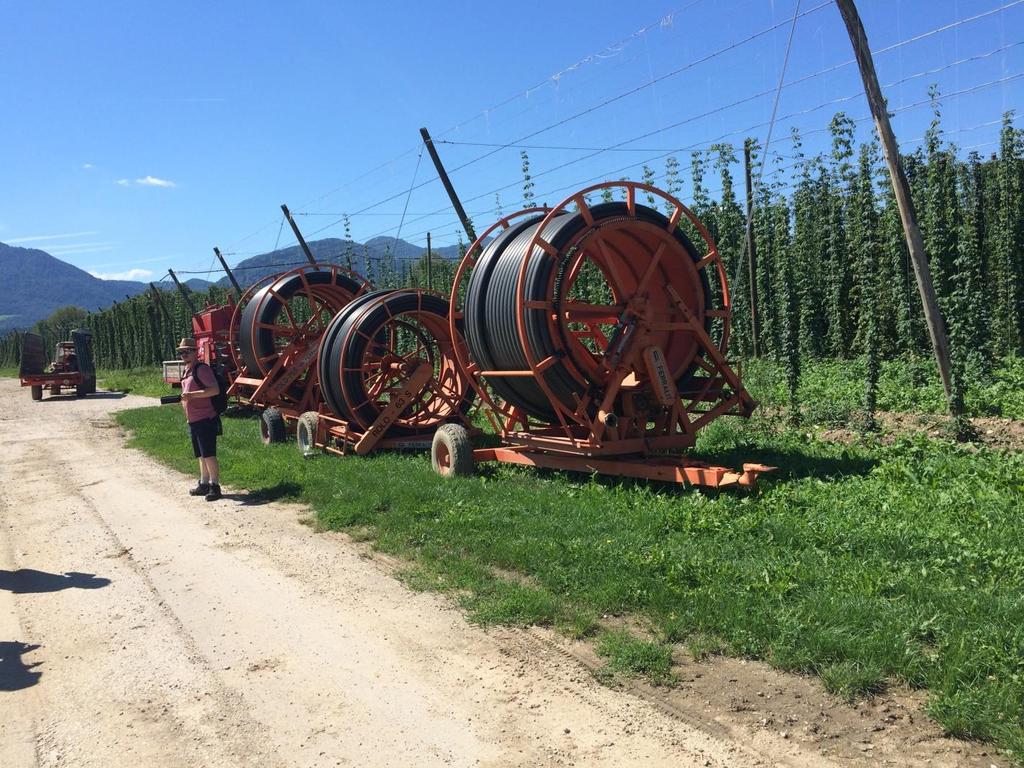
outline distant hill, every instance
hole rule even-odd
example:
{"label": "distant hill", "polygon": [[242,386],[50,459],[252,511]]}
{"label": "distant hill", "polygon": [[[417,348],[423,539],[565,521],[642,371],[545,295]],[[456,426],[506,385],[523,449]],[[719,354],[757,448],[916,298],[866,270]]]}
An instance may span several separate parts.
{"label": "distant hill", "polygon": [[62,261],[41,250],[16,247],[0,243],[0,285],[5,286],[0,296],[0,333],[15,328],[26,328],[49,315],[60,306],[74,305],[93,311],[147,290],[147,284],[133,281],[102,280],[79,268]]}
{"label": "distant hill", "polygon": [[[47,317],[59,307],[72,305],[93,311],[146,291],[149,285],[143,282],[102,280],[41,250],[0,244],[0,284],[5,288],[0,297],[0,334],[12,329],[24,329]],[[426,248],[389,237],[375,237],[364,244],[332,237],[307,243],[319,262],[342,264],[350,257],[353,269],[374,282],[386,257],[391,253],[401,262],[421,258]],[[242,260],[233,270],[240,284],[245,287],[265,276],[306,264],[306,258],[298,245],[258,255]],[[193,291],[203,291],[213,284],[231,287],[226,276],[212,282],[196,277],[183,283]],[[458,259],[458,246],[433,249],[436,259]],[[160,288],[174,290],[170,282],[161,282]]]}
{"label": "distant hill", "polygon": [[211,286],[215,284],[215,283],[199,278],[193,278],[183,282],[183,284],[191,290],[200,292],[205,291]]}
{"label": "distant hill", "polygon": [[[333,238],[328,238],[307,242],[316,261],[324,263],[344,264],[350,256],[353,269],[373,281],[383,260],[390,253],[402,261],[417,259],[424,255],[426,249],[403,240],[389,237],[375,237],[362,244],[355,241]],[[299,245],[295,245],[250,257],[239,262],[232,270],[240,284],[244,287],[270,274],[301,266],[308,262]],[[432,249],[434,256],[441,259],[456,260],[459,256],[458,245]],[[229,280],[225,277],[216,282],[221,286],[230,286]]]}

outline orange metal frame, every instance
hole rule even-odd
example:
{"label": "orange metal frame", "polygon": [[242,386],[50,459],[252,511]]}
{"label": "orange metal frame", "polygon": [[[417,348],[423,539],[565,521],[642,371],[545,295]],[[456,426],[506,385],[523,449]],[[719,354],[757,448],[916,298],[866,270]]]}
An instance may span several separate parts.
{"label": "orange metal frame", "polygon": [[[698,430],[723,414],[749,417],[757,405],[725,358],[732,312],[723,261],[709,232],[684,204],[654,187],[633,182],[605,182],[580,191],[553,208],[530,208],[500,219],[471,245],[457,270],[452,290],[451,330],[465,317],[457,303],[463,283],[492,234],[526,216],[545,215],[525,252],[517,280],[515,306],[517,333],[529,367],[514,371],[483,371],[470,357],[465,341],[457,342],[456,358],[480,397],[486,416],[506,446],[474,451],[474,459],[710,486],[753,485],[758,474],[773,469],[759,464],[745,464],[742,471],[710,466],[686,457],[661,455],[663,451],[688,449],[694,445]],[[555,217],[574,206],[590,226],[595,223],[585,196],[612,188],[624,189],[629,225],[657,243],[642,274],[622,274],[626,266],[610,253],[599,228],[588,227],[580,240],[560,250],[541,237]],[[564,285],[570,285],[584,265],[589,247],[601,256],[603,271],[614,295],[615,305],[595,306],[569,301],[562,303],[529,301],[526,295],[525,277],[532,259],[569,257]],[[580,370],[571,354],[536,359],[527,340],[528,312],[544,312],[554,338],[587,337],[602,350],[588,370]],[[549,401],[557,418],[551,423],[541,425],[513,406],[493,396],[487,385],[487,376],[532,376]],[[680,332],[693,347],[692,361],[705,375],[701,389],[680,394],[665,361],[673,350],[660,348],[658,340],[667,332]],[[673,283],[655,286],[652,280],[659,266],[689,280],[699,279],[699,271],[711,269],[720,287],[717,307],[688,306]],[[551,390],[542,373],[557,361],[568,366],[580,382],[600,381],[599,401],[588,394],[568,408]],[[695,263],[689,257],[670,264],[664,261],[683,215],[690,221],[706,244],[706,254]],[[638,191],[662,198],[671,212],[664,230],[635,218]],[[650,411],[636,406],[639,398],[654,398],[663,408],[652,420]],[[708,333],[702,322],[704,316],[722,321],[716,342]],[[617,329],[610,339],[597,326],[615,324]],[[555,275],[553,270],[547,295],[552,297]],[[586,326],[585,331],[572,330],[572,324]]]}
{"label": "orange metal frame", "polygon": [[[439,293],[416,289],[419,298],[416,310],[389,314],[381,325],[367,330],[354,323],[345,340],[345,344],[357,334],[371,341],[386,329],[389,349],[384,353],[370,345],[359,369],[368,383],[367,392],[372,397],[387,391],[387,404],[371,423],[349,422],[328,413],[326,404],[320,404],[317,433],[313,444],[331,453],[346,455],[351,449],[358,455],[366,455],[378,449],[413,450],[429,450],[433,435],[431,430],[444,423],[459,421],[472,430],[460,407],[468,385],[461,376],[455,356],[455,349],[461,336],[457,329],[450,329],[444,316],[423,310],[423,297],[432,294],[445,298]],[[431,351],[419,347],[403,355],[394,349],[396,324],[407,324],[411,319],[423,327],[416,335],[428,334],[437,346]],[[425,435],[388,437],[387,433],[397,422],[408,428],[429,430]],[[355,413],[365,402],[356,402],[347,388],[343,387],[341,393],[351,413]],[[402,413],[415,403],[421,406],[413,415],[403,418]],[[364,314],[374,311],[375,305],[362,309]]]}
{"label": "orange metal frame", "polygon": [[412,368],[410,374],[399,383],[386,408],[382,410],[376,420],[365,430],[320,409],[313,445],[328,452],[343,456],[353,452],[358,455],[367,455],[378,449],[409,450],[430,450],[432,435],[401,437],[386,437],[388,429],[403,410],[422,396],[432,377],[431,365],[420,363]]}
{"label": "orange metal frame", "polygon": [[[353,298],[371,288],[369,282],[357,273],[334,264],[302,265],[292,270],[264,277],[249,287],[233,308],[228,336],[229,349],[236,368],[236,375],[228,391],[243,404],[260,408],[275,407],[280,411],[287,425],[291,425],[303,412],[319,410],[320,402],[318,377],[315,364],[323,328],[315,326],[320,312],[315,312],[309,321],[300,325],[296,323],[283,296],[277,296],[290,328],[273,326],[291,339],[284,349],[274,353],[274,364],[267,370],[250,371],[243,361],[238,348],[238,336],[244,307],[260,289],[290,274],[300,274],[309,302],[317,301],[315,293],[305,275],[312,271],[329,271],[333,276],[344,272],[362,285]],[[296,398],[288,393],[289,388],[299,377],[309,372],[301,397]]]}

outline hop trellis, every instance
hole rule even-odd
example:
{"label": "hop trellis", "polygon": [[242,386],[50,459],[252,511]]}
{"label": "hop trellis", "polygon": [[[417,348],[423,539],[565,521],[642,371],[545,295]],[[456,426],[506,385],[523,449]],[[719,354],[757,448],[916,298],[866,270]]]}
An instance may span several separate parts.
{"label": "hop trellis", "polygon": [[[829,154],[805,155],[798,132],[790,139],[796,164],[788,182],[770,172],[754,190],[753,228],[758,254],[757,280],[762,353],[786,364],[794,391],[801,357],[840,359],[867,355],[869,376],[880,360],[904,355],[929,356],[930,349],[916,284],[892,190],[873,141],[856,146],[852,121],[841,113],[831,121],[832,145]],[[985,159],[975,152],[963,157],[943,137],[938,109],[921,148],[902,157],[927,244],[940,305],[949,327],[956,374],[986,377],[1000,358],[1024,352],[1024,131],[1015,127],[1011,112],[1004,116],[998,150]],[[709,229],[726,261],[736,301],[732,350],[747,357],[752,351],[748,279],[743,251],[745,218],[735,190],[736,149],[726,144],[691,154],[689,205]],[[87,315],[81,324],[94,330],[97,364],[108,369],[154,365],[172,355],[177,338],[190,332],[190,309],[178,294],[164,290],[161,307],[150,292]],[[332,261],[361,270],[378,288],[446,286],[452,283],[455,263],[435,257],[429,282],[426,259],[370,258],[350,250]],[[0,340],[0,366],[18,365],[22,335],[16,331]],[[43,321],[36,326],[50,350],[72,330]],[[225,290],[217,286],[192,296],[196,304],[225,302]],[[680,184],[678,159],[665,160],[665,178],[674,191]],[[522,158],[525,192],[532,189],[527,158]],[[716,175],[721,191],[713,199],[707,181]],[[756,163],[764,149],[750,142]]]}

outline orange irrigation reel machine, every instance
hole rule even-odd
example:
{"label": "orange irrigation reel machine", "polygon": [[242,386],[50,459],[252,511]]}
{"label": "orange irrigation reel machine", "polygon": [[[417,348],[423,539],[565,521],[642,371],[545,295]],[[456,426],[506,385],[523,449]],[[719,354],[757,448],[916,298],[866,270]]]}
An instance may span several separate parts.
{"label": "orange irrigation reel machine", "polygon": [[354,299],[370,290],[369,282],[355,273],[334,264],[309,264],[289,271],[265,277],[248,288],[235,306],[230,325],[229,342],[237,371],[229,392],[243,404],[261,409],[261,433],[265,444],[286,441],[288,428],[296,423],[301,413],[317,410],[321,402],[316,363],[321,338],[333,318]]}
{"label": "orange irrigation reel machine", "polygon": [[376,449],[427,450],[438,427],[444,424],[459,424],[464,431],[469,429],[468,413],[475,397],[471,384],[457,368],[454,337],[450,335],[447,299],[425,290],[403,289],[368,292],[352,301],[334,317],[321,337],[317,367],[321,404],[318,410],[304,413],[298,419],[296,436],[300,450],[307,456],[318,448],[340,455],[352,454],[365,455]]}
{"label": "orange irrigation reel machine", "polygon": [[318,448],[337,454],[365,454],[379,448],[428,449],[435,430],[442,423],[455,422],[468,426],[467,413],[473,401],[473,388],[458,370],[448,324],[448,302],[438,294],[420,290],[374,291],[364,277],[333,264],[312,264],[262,279],[241,296],[231,321],[230,344],[238,370],[229,391],[244,404],[261,410],[261,435],[265,444],[284,442],[293,429],[300,449],[307,456]]}
{"label": "orange irrigation reel machine", "polygon": [[[433,466],[442,474],[469,474],[475,462],[492,461],[709,486],[753,485],[758,475],[773,468],[746,463],[741,470],[712,466],[679,453],[694,446],[698,430],[724,414],[749,417],[757,406],[726,359],[732,309],[725,271],[713,239],[694,214],[675,198],[650,186],[631,182],[606,182],[578,192],[553,208],[531,208],[501,219],[474,241],[461,261],[454,280],[449,325],[459,371],[470,381],[502,445],[473,450],[466,427],[452,423],[437,430],[432,447]],[[705,246],[699,250],[678,227],[686,216]],[[640,193],[660,200],[669,215],[637,202]],[[606,200],[617,190],[626,200],[591,204],[587,197],[603,195]]]}

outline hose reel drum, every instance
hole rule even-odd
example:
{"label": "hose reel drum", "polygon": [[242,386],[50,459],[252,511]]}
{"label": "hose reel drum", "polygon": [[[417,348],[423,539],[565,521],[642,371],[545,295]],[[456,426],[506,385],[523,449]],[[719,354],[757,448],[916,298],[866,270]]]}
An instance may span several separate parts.
{"label": "hose reel drum", "polygon": [[[693,446],[698,430],[722,414],[749,416],[756,405],[726,361],[732,308],[724,269],[713,239],[697,218],[678,200],[652,187],[631,182],[610,182],[582,190],[551,209],[529,209],[500,220],[473,243],[456,272],[451,323],[465,326],[465,343],[457,345],[458,362],[474,386],[506,447],[475,451],[478,460],[497,460],[707,484],[751,483],[759,470],[754,464],[739,474],[679,457],[652,457],[656,453]],[[623,201],[591,203],[589,197],[610,193],[624,197]],[[638,203],[638,194],[652,195],[666,212]],[[699,237],[699,248],[678,226],[686,219]],[[601,463],[585,457],[609,457]]]}

